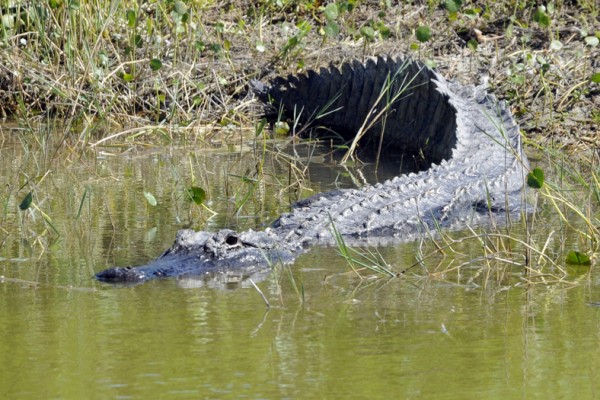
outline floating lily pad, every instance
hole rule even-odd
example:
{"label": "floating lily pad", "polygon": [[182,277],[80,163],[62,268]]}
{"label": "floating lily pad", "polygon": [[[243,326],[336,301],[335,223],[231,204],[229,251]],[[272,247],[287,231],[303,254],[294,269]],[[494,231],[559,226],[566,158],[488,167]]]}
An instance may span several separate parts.
{"label": "floating lily pad", "polygon": [[567,264],[576,265],[590,265],[591,261],[590,257],[585,254],[581,253],[577,251],[571,251],[567,254],[566,258],[566,262]]}
{"label": "floating lily pad", "polygon": [[206,194],[205,190],[199,187],[197,187],[193,186],[187,189],[187,191],[188,199],[198,205],[204,204],[203,203],[206,198]]}

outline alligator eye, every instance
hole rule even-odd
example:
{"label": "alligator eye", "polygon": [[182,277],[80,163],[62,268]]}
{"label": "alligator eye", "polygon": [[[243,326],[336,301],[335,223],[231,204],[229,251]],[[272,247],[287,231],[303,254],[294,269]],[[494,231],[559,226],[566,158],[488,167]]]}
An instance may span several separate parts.
{"label": "alligator eye", "polygon": [[225,243],[230,246],[233,246],[239,243],[239,239],[238,236],[232,234],[232,235],[227,236]]}

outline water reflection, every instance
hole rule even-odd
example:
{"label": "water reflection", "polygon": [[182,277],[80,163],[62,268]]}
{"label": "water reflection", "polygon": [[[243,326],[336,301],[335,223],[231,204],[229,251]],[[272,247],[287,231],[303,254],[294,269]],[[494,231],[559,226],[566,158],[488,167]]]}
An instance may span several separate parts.
{"label": "water reflection", "polygon": [[[139,286],[118,288],[93,281],[92,274],[110,265],[141,264],[155,257],[172,244],[176,231],[184,225],[206,229],[220,227],[259,228],[287,209],[293,197],[312,194],[301,187],[281,193],[290,171],[274,158],[264,164],[268,171],[252,190],[258,195],[239,207],[251,187],[232,175],[255,177],[256,156],[189,149],[117,152],[102,157],[86,153],[80,162],[54,161],[50,174],[20,147],[0,147],[0,169],[0,202],[5,209],[0,219],[0,315],[0,392],[7,398],[244,398],[562,398],[593,398],[599,381],[600,308],[587,305],[600,299],[598,274],[580,273],[578,285],[526,285],[526,272],[517,265],[492,270],[489,259],[478,259],[482,246],[477,240],[455,244],[455,250],[475,261],[452,272],[452,257],[431,257],[399,278],[357,278],[332,248],[315,248],[302,255],[293,266],[251,278],[270,302],[270,309],[246,276],[233,274],[214,277],[155,280]],[[425,240],[380,249],[383,256],[397,271],[415,264],[416,254],[426,254],[433,245]],[[361,174],[323,166],[310,171],[314,191],[353,185]],[[34,199],[40,210],[17,211],[23,193],[18,184],[23,176],[47,176],[36,186]],[[183,188],[193,183],[207,189],[215,217],[183,199]],[[156,208],[148,204],[143,192],[151,192],[159,202]],[[44,212],[62,236],[55,235],[40,211]]]}
{"label": "water reflection", "polygon": [[[362,282],[349,274],[339,274],[346,267],[338,262],[333,249],[316,249],[299,260],[299,268],[291,270],[304,295],[296,294],[289,276],[272,274],[259,284],[273,303],[268,310],[255,289],[230,290],[182,289],[180,280],[159,280],[131,288],[100,287],[93,293],[45,286],[35,288],[9,281],[0,285],[1,354],[9,354],[0,367],[0,386],[9,397],[37,397],[43,393],[59,397],[136,397],[184,395],[221,398],[264,397],[344,396],[374,398],[391,391],[400,397],[482,397],[491,398],[569,396],[575,383],[585,398],[592,395],[590,383],[598,383],[594,360],[598,360],[598,309],[585,305],[591,291],[582,286],[571,289],[468,289],[420,279]],[[318,260],[331,267],[310,268]]]}
{"label": "water reflection", "polygon": [[178,277],[175,279],[179,287],[187,289],[194,289],[205,288],[227,290],[243,288],[254,288],[252,282],[259,283],[266,280],[272,272],[271,268],[257,272],[249,273],[241,271],[229,271],[212,274],[185,276]]}

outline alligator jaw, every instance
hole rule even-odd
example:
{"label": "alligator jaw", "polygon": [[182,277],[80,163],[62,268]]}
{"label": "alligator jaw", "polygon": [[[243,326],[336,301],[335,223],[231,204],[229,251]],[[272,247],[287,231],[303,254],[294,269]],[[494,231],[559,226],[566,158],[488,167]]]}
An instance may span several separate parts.
{"label": "alligator jaw", "polygon": [[291,245],[284,246],[273,236],[266,232],[245,231],[239,234],[230,230],[224,229],[214,233],[210,232],[187,230],[180,230],[173,245],[158,258],[145,265],[134,267],[115,267],[100,272],[95,275],[97,280],[108,283],[137,284],[151,279],[175,276],[197,276],[209,278],[235,271],[248,274],[266,270],[270,268],[271,263],[278,262],[292,262],[302,248]]}
{"label": "alligator jaw", "polygon": [[181,244],[176,241],[174,245],[162,255],[156,259],[145,265],[133,267],[116,267],[107,269],[96,274],[96,279],[106,283],[121,283],[134,285],[152,279],[177,275],[209,273],[214,270],[215,264],[212,255],[205,252],[202,247],[204,243],[198,243],[198,248],[188,248],[187,254],[179,248],[179,253],[174,253],[172,250]]}
{"label": "alligator jaw", "polygon": [[[175,275],[174,271],[178,271],[178,275],[184,273],[191,264],[197,269],[201,267],[202,261],[210,258],[211,254],[207,253],[205,246],[212,236],[216,236],[222,232],[215,234],[203,231],[197,232],[190,230],[180,230],[177,234],[174,244],[160,256],[155,260],[143,266],[131,267],[116,267],[107,269],[96,274],[95,276],[97,280],[108,283],[118,283],[133,284],[140,283],[153,278]],[[175,253],[179,256],[174,257]]]}

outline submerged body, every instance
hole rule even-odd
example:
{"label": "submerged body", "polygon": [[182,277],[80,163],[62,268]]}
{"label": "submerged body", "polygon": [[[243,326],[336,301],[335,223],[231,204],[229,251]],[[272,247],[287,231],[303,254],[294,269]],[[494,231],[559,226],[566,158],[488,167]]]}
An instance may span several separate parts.
{"label": "submerged body", "polygon": [[345,64],[341,69],[330,68],[298,77],[277,78],[268,85],[253,83],[261,98],[272,97],[287,109],[336,131],[344,140],[352,140],[359,131],[364,133],[360,143],[361,148],[371,148],[388,157],[403,157],[416,165],[419,172],[402,175],[386,182],[357,189],[340,190],[316,195],[295,204],[290,213],[280,216],[267,230],[240,232],[222,230],[215,233],[180,230],[173,246],[147,266],[106,269],[95,276],[105,282],[140,282],[157,277],[227,273],[232,270],[256,272],[278,262],[290,263],[309,246],[333,243],[332,224],[349,244],[379,244],[422,236],[430,230],[477,224],[518,213],[523,207],[522,193],[529,164],[522,150],[518,128],[506,107],[482,89],[445,81],[443,77],[418,63],[380,57],[366,63]]}

